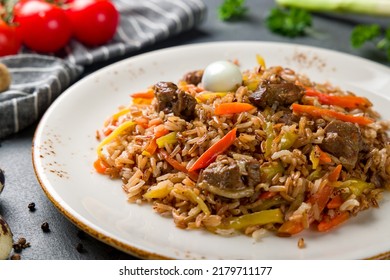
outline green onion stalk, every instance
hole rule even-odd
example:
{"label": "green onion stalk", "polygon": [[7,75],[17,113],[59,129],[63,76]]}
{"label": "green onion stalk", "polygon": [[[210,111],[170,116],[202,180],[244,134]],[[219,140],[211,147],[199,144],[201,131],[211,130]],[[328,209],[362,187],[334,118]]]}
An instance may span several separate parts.
{"label": "green onion stalk", "polygon": [[390,0],[275,0],[278,5],[286,7],[293,7],[307,10],[317,12],[334,12],[347,13],[366,14],[376,16],[390,16]]}

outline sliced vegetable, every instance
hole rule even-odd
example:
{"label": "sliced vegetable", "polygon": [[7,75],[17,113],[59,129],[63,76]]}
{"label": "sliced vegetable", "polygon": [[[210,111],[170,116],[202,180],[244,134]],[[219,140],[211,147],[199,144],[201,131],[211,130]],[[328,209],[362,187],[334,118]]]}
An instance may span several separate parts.
{"label": "sliced vegetable", "polygon": [[281,236],[290,236],[296,234],[300,232],[304,229],[302,222],[293,220],[288,220],[287,222],[286,220],[278,230],[278,235]]}
{"label": "sliced vegetable", "polygon": [[156,143],[160,149],[161,148],[165,147],[165,145],[174,144],[177,142],[176,132],[173,132],[169,133],[156,139]]}
{"label": "sliced vegetable", "polygon": [[205,203],[194,191],[190,189],[186,189],[185,191],[185,195],[187,195],[190,199],[192,202],[197,203],[200,208],[206,215],[210,215],[211,213],[209,209]]}
{"label": "sliced vegetable", "polygon": [[340,175],[342,169],[342,165],[340,164],[338,165],[332,170],[328,176],[328,180],[331,182],[336,182],[338,179]]}
{"label": "sliced vegetable", "polygon": [[204,91],[196,95],[196,99],[200,102],[206,102],[207,100],[211,100],[216,98],[219,97],[223,97],[227,95],[227,92],[218,92]]}
{"label": "sliced vegetable", "polygon": [[188,174],[188,175],[192,180],[197,181],[198,177],[198,174],[192,170],[187,170],[187,168],[182,164],[170,156],[165,150],[161,149],[158,153],[175,169],[184,173]]}
{"label": "sliced vegetable", "polygon": [[279,161],[274,161],[276,162],[271,162],[262,164],[260,168],[260,173],[261,181],[270,183],[272,179],[275,175],[284,173],[284,169],[282,165]]}
{"label": "sliced vegetable", "polygon": [[318,224],[317,228],[319,230],[317,231],[324,232],[328,231],[334,228],[344,222],[348,219],[350,215],[349,212],[342,212],[332,218],[326,217],[322,218],[324,219]]}
{"label": "sliced vegetable", "polygon": [[282,136],[280,140],[281,150],[286,150],[292,147],[298,137],[298,134],[297,134],[292,131],[286,131]]}
{"label": "sliced vegetable", "polygon": [[344,201],[341,196],[342,195],[338,195],[334,197],[328,202],[327,207],[329,209],[337,209],[341,206]]}
{"label": "sliced vegetable", "polygon": [[372,104],[367,98],[356,96],[348,95],[344,96],[328,95],[330,94],[321,93],[311,88],[307,88],[304,95],[308,96],[317,97],[318,101],[322,104],[339,106],[345,108],[351,109],[356,108],[366,108],[372,106]]}
{"label": "sliced vegetable", "polygon": [[324,164],[331,163],[332,161],[331,157],[325,152],[321,150],[319,146],[317,145],[315,145],[312,149],[312,150],[309,156],[310,160],[311,160],[313,169],[317,169],[317,168],[320,164]]}
{"label": "sliced vegetable", "polygon": [[323,211],[327,204],[334,189],[334,187],[333,186],[329,184],[326,184],[321,188],[308,199],[308,202],[314,205],[316,204],[318,208],[318,212],[320,213]]}
{"label": "sliced vegetable", "polygon": [[253,109],[257,108],[256,107],[248,103],[235,102],[231,102],[229,103],[222,103],[216,106],[214,112],[215,115],[220,115],[233,114],[250,111]]}
{"label": "sliced vegetable", "polygon": [[165,125],[159,125],[154,128],[154,135],[152,139],[151,139],[149,143],[146,147],[142,154],[146,156],[150,156],[154,154],[156,151],[158,147],[158,145],[156,141],[159,138],[169,133],[169,129],[168,131],[164,126]]}
{"label": "sliced vegetable", "polygon": [[216,159],[218,155],[222,154],[225,151],[231,146],[236,139],[237,128],[233,128],[232,130],[228,132],[225,136],[215,143],[204,152],[195,162],[191,167],[189,170],[190,172],[206,167]]}
{"label": "sliced vegetable", "polygon": [[356,196],[359,197],[365,190],[374,188],[375,187],[373,183],[369,183],[362,180],[354,179],[350,179],[345,181],[338,187],[342,188],[346,188],[345,187],[349,188],[352,193]]}
{"label": "sliced vegetable", "polygon": [[258,54],[256,54],[256,58],[257,62],[261,67],[262,69],[266,69],[266,66],[265,59],[263,58],[264,57]]}
{"label": "sliced vegetable", "polygon": [[101,155],[103,146],[104,146],[109,143],[115,138],[121,134],[129,128],[133,127],[135,124],[136,123],[132,121],[128,121],[123,123],[113,131],[112,130],[111,134],[101,141],[97,148],[97,152],[100,158]]}
{"label": "sliced vegetable", "polygon": [[271,198],[275,196],[276,194],[277,196],[277,192],[273,192],[267,191],[262,193],[261,193],[258,198],[264,200],[270,199]]}
{"label": "sliced vegetable", "polygon": [[96,171],[101,174],[104,174],[107,168],[103,161],[99,158],[94,162],[94,164],[93,165]]}
{"label": "sliced vegetable", "polygon": [[167,181],[159,182],[158,184],[151,187],[150,187],[144,195],[143,194],[144,198],[149,199],[163,198],[167,196],[173,188],[173,184],[171,181],[165,180]]}
{"label": "sliced vegetable", "polygon": [[320,108],[315,106],[307,105],[303,105],[295,103],[292,106],[293,112],[297,114],[308,114],[314,117],[321,117],[325,116],[337,119],[342,121],[355,123],[358,124],[363,125],[367,125],[373,123],[373,120],[367,117],[363,116],[359,116],[349,115],[328,109]]}
{"label": "sliced vegetable", "polygon": [[139,98],[150,99],[154,98],[154,93],[153,89],[150,89],[144,92],[137,92],[130,94],[130,97],[135,98]]}
{"label": "sliced vegetable", "polygon": [[275,209],[265,210],[249,214],[247,214],[237,217],[230,219],[228,224],[228,228],[232,228],[237,230],[245,228],[249,226],[258,225],[263,225],[268,224],[279,223],[279,224],[283,223],[283,215],[282,211],[279,208]]}

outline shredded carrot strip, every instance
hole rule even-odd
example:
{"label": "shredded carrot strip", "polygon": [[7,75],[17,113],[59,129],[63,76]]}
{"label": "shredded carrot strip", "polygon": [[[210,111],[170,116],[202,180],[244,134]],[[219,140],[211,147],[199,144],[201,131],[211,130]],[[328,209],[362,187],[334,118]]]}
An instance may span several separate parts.
{"label": "shredded carrot strip", "polygon": [[130,94],[131,97],[133,98],[137,98],[150,99],[154,98],[154,91],[153,89],[149,89],[145,92],[138,92]]}
{"label": "shredded carrot strip", "polygon": [[104,163],[99,157],[94,163],[93,165],[96,171],[101,174],[104,174],[107,168],[104,164]]}
{"label": "shredded carrot strip", "polygon": [[189,177],[196,182],[198,178],[198,174],[196,172],[189,170],[182,164],[170,156],[164,149],[160,149],[159,152],[160,155],[175,169],[184,173],[188,174]]}
{"label": "shredded carrot strip", "polygon": [[339,106],[345,108],[353,109],[354,108],[366,108],[372,106],[372,104],[367,98],[355,96],[350,95],[342,96],[331,95],[319,92],[311,88],[306,88],[305,94],[306,96],[317,97],[318,101],[322,104]]}
{"label": "shredded carrot strip", "polygon": [[299,221],[286,220],[278,230],[278,235],[284,236],[286,235],[288,236],[296,234],[304,230],[304,228],[303,224]]}
{"label": "shredded carrot strip", "polygon": [[342,169],[342,165],[340,164],[336,166],[331,172],[328,176],[328,180],[331,182],[336,182],[338,179],[340,175]]}
{"label": "shredded carrot strip", "polygon": [[293,112],[297,114],[308,114],[315,117],[321,117],[326,116],[348,122],[356,123],[362,125],[366,125],[370,124],[374,121],[368,117],[360,116],[348,115],[346,114],[331,110],[309,105],[303,105],[295,103],[292,106]]}
{"label": "shredded carrot strip", "polygon": [[237,128],[233,128],[232,130],[228,132],[225,136],[215,143],[204,152],[195,162],[188,171],[193,171],[206,167],[216,159],[218,155],[219,155],[228,149],[233,143],[236,139],[236,136]]}
{"label": "shredded carrot strip", "polygon": [[231,102],[229,103],[222,103],[216,106],[215,111],[214,109],[214,114],[217,115],[233,114],[237,113],[246,112],[251,110],[255,108],[254,106],[248,103],[235,102]]}
{"label": "shredded carrot strip", "polygon": [[318,231],[323,232],[328,231],[334,228],[348,219],[349,219],[349,212],[341,212],[340,214],[330,219],[329,217],[324,217],[324,219],[319,223],[317,227]]}
{"label": "shredded carrot strip", "polygon": [[340,207],[344,201],[343,201],[341,196],[339,195],[338,195],[334,197],[328,202],[327,207],[329,209],[336,209]]}

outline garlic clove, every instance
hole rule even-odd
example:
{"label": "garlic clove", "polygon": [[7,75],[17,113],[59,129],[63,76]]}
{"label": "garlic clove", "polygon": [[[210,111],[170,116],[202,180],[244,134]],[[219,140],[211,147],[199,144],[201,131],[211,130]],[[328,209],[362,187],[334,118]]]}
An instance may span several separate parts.
{"label": "garlic clove", "polygon": [[0,216],[0,260],[4,259],[3,260],[8,258],[13,247],[13,235],[6,221],[5,221],[1,215]]}

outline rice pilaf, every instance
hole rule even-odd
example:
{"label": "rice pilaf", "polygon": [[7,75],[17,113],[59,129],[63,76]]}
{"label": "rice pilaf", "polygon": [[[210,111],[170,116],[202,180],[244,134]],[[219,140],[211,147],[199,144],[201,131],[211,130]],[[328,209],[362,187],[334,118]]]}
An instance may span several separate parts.
{"label": "rice pilaf", "polygon": [[253,69],[242,71],[242,83],[229,91],[209,91],[202,87],[203,70],[197,70],[186,74],[176,84],[169,82],[158,82],[144,92],[134,93],[129,106],[123,107],[109,118],[98,132],[98,158],[94,165],[97,171],[114,179],[120,178],[130,203],[152,203],[154,211],[164,216],[172,217],[176,226],[185,229],[195,229],[202,228],[217,234],[228,235],[242,233],[259,239],[269,230],[280,236],[290,236],[312,227],[322,232],[328,231],[364,210],[377,207],[383,191],[390,188],[390,146],[387,131],[390,126],[389,122],[381,120],[379,115],[373,110],[371,101],[327,83],[322,84],[316,83],[288,68],[277,66],[266,68],[263,63]]}

